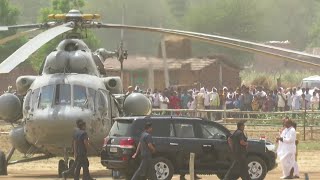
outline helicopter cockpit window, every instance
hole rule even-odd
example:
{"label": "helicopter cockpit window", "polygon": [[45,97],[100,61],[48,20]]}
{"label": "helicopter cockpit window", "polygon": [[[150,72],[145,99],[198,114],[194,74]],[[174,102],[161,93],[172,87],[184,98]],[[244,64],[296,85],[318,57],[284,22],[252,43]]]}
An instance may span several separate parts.
{"label": "helicopter cockpit window", "polygon": [[51,107],[53,101],[54,93],[54,85],[47,85],[49,86],[45,86],[41,88],[39,102],[39,108],[44,109],[50,107]]}
{"label": "helicopter cockpit window", "polygon": [[88,101],[86,93],[86,87],[81,86],[77,85],[74,85],[73,87],[73,91],[74,101],[73,99],[74,106],[80,107],[84,107],[87,108],[88,106]]}
{"label": "helicopter cockpit window", "polygon": [[55,106],[56,105],[70,105],[71,103],[71,88],[69,84],[58,84],[56,87]]}

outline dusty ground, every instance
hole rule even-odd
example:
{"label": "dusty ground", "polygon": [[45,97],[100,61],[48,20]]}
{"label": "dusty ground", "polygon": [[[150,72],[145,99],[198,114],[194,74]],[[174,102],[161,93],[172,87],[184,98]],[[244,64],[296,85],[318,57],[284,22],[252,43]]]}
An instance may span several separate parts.
{"label": "dusty ground", "polygon": [[[36,179],[43,180],[60,179],[57,176],[57,167],[59,158],[52,158],[52,159],[26,163],[13,165],[8,167],[9,176],[0,176],[0,180],[10,179],[11,180],[31,180]],[[304,174],[307,173],[310,180],[320,180],[320,160],[319,153],[320,155],[320,150],[315,151],[299,150],[298,162],[300,169],[300,179],[304,179]],[[90,170],[93,176],[94,177],[100,180],[111,180],[111,172],[105,169],[100,163],[100,158],[90,158]],[[7,135],[0,134],[0,149],[8,152],[10,146]],[[282,176],[280,167],[278,167],[267,174],[266,180],[271,180],[278,179]],[[203,180],[214,180],[219,179],[215,176],[201,176]],[[8,132],[10,127],[2,126],[0,122],[0,132]],[[14,155],[15,159],[21,158],[21,154],[18,153]],[[176,176],[175,175],[173,179],[178,180],[180,176]]]}
{"label": "dusty ground", "polygon": [[[8,167],[8,171],[9,175],[7,176],[0,176],[0,180],[10,179],[11,180],[27,180],[40,179],[46,180],[57,179],[57,166],[58,158],[52,158],[54,159],[45,160],[34,162],[13,165]],[[309,180],[320,180],[320,158],[318,155],[320,151],[302,151],[304,152],[299,152],[298,163],[300,167],[301,171],[300,179],[304,179],[304,174],[308,172]],[[100,180],[111,180],[110,171],[106,170],[102,166],[99,162],[99,158],[90,158],[90,169],[94,177]],[[269,180],[280,179],[278,178],[282,176],[280,167],[277,168],[268,173],[266,179]],[[215,176],[201,176],[203,180],[214,180],[219,179]],[[173,180],[174,179],[178,180],[180,176],[174,176]]]}

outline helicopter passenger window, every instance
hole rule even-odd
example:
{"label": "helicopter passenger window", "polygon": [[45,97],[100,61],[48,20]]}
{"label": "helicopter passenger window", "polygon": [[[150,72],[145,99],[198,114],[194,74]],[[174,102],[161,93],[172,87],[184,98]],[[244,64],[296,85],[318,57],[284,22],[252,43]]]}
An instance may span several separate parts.
{"label": "helicopter passenger window", "polygon": [[73,99],[74,106],[81,107],[83,107],[87,108],[88,106],[88,102],[86,92],[86,87],[81,86],[77,85],[74,85],[73,87],[73,91],[74,101]]}
{"label": "helicopter passenger window", "polygon": [[56,90],[55,103],[57,105],[70,105],[71,103],[71,88],[69,84],[59,84],[56,86]]}
{"label": "helicopter passenger window", "polygon": [[49,86],[45,86],[41,88],[39,100],[39,108],[44,109],[50,107],[51,107],[53,101],[54,91],[54,85],[47,85]]}

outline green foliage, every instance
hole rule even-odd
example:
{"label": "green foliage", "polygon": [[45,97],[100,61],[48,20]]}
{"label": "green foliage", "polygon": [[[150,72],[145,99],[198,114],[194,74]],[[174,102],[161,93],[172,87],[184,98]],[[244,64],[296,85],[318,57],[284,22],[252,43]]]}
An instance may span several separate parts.
{"label": "green foliage", "polygon": [[265,87],[275,88],[277,87],[277,83],[276,79],[280,77],[282,86],[287,88],[291,87],[295,87],[299,86],[303,78],[305,78],[314,75],[314,73],[309,71],[302,71],[304,72],[297,71],[293,71],[287,70],[281,73],[281,75],[279,74],[268,73],[264,72],[260,72],[247,70],[243,70],[242,72],[241,70],[240,76],[242,80],[242,84],[249,85],[262,85]]}
{"label": "green foliage", "polygon": [[[90,13],[99,13],[103,22],[106,23],[111,23],[122,24],[122,18],[123,6],[125,10],[124,24],[135,25],[159,27],[177,27],[178,25],[177,21],[172,15],[168,6],[167,1],[151,0],[132,0],[128,1],[124,0],[91,0],[85,8],[85,12]],[[154,33],[150,33],[124,30],[124,42],[125,48],[127,48],[129,52],[129,55],[138,54],[149,55],[153,55],[157,54],[157,50],[161,35]],[[120,40],[121,34],[120,30],[104,29],[102,30],[95,30],[96,33],[100,40],[103,47],[109,49],[114,49],[118,47]]]}
{"label": "green foliage", "polygon": [[[16,24],[17,20],[19,16],[19,11],[17,8],[10,6],[9,1],[7,0],[0,0],[0,25],[12,25]],[[12,53],[14,52],[14,50],[18,48],[25,40],[24,38],[19,38],[15,40],[7,43],[3,45],[0,45],[0,62],[1,62],[5,59]],[[12,35],[16,33],[16,31],[11,30],[9,31],[0,32],[0,39]]]}
{"label": "green foliage", "polygon": [[[184,23],[190,30],[200,32],[211,34],[215,34],[249,40],[257,39],[257,26],[259,26],[261,14],[258,10],[258,1],[253,0],[241,0],[243,1],[235,0],[231,0],[219,1],[215,0],[211,1],[201,0],[193,3],[186,15]],[[236,51],[230,49],[222,48],[218,46],[209,46],[206,44],[196,44],[195,49],[198,53],[203,54],[214,53],[227,54],[234,59],[235,64],[245,64],[251,60],[252,56],[247,53]]]}
{"label": "green foliage", "polygon": [[[64,13],[73,8],[80,9],[87,13],[98,13],[102,15],[102,21],[106,23],[121,23],[123,4],[125,7],[125,24],[173,28],[215,34],[259,42],[275,40],[280,41],[289,40],[293,48],[303,50],[307,47],[316,47],[320,45],[320,0],[314,0],[303,1],[299,0],[219,0],[133,0],[92,0],[88,1],[80,0],[53,0],[51,7],[42,9],[39,20],[44,21],[49,13]],[[161,35],[153,33],[149,33],[125,30],[124,40],[125,46],[129,51],[130,54],[156,55]],[[236,65],[245,65],[251,62],[253,58],[251,54],[210,45],[205,43],[193,42],[193,56],[204,56],[210,54],[223,54],[232,58]],[[14,2],[21,8],[23,13],[21,19],[30,21],[31,17],[37,15],[39,7],[43,7],[48,6],[48,1],[26,0],[12,0],[9,2]],[[116,49],[120,40],[120,30],[104,30],[93,30],[97,38],[106,49]],[[86,6],[82,5],[86,2]]]}

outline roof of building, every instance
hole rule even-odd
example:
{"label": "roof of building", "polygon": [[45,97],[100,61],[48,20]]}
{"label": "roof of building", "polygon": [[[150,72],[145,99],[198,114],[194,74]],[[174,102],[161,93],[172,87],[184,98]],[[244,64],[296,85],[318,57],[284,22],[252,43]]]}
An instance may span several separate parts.
{"label": "roof of building", "polygon": [[[151,57],[130,56],[127,60],[124,60],[123,66],[124,70],[135,70],[152,68],[156,70],[159,69],[163,69],[163,59],[159,58]],[[200,70],[209,65],[217,61],[217,59],[206,59],[196,58],[193,58],[184,60],[172,59],[167,59],[167,64],[169,69],[179,69],[183,66],[185,65],[190,66],[191,70],[195,71]],[[104,66],[106,70],[120,70],[120,62],[115,58],[111,59],[107,59],[104,63]]]}

